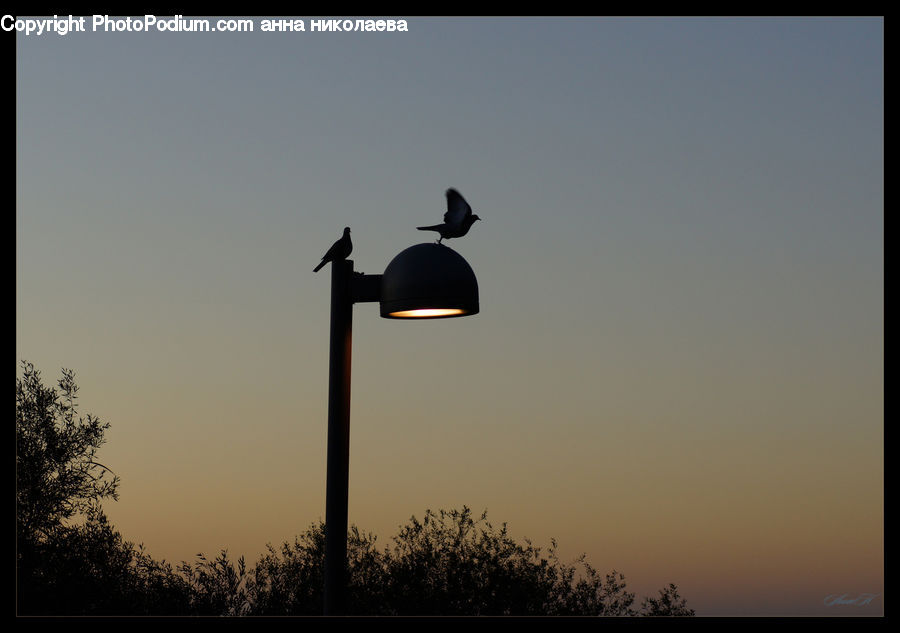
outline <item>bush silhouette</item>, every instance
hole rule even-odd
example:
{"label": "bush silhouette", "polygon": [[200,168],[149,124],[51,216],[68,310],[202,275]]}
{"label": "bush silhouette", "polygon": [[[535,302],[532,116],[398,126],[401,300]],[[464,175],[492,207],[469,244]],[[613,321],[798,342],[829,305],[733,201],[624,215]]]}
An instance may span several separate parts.
{"label": "bush silhouette", "polygon": [[[459,510],[427,511],[421,521],[413,516],[394,538],[392,545],[378,551],[375,537],[352,527],[348,535],[348,607],[350,615],[425,616],[573,615],[618,616],[641,615],[693,615],[673,584],[661,591],[658,599],[645,599],[640,609],[633,608],[634,594],[627,591],[624,576],[614,571],[602,576],[582,556],[573,565],[559,561],[555,544],[546,554],[529,542],[520,545],[509,536],[506,524],[498,528],[487,521],[486,511],[477,520],[466,506]],[[317,615],[321,613],[324,552],[324,524],[320,522],[278,552],[271,545],[248,579],[249,613],[256,615]]]}

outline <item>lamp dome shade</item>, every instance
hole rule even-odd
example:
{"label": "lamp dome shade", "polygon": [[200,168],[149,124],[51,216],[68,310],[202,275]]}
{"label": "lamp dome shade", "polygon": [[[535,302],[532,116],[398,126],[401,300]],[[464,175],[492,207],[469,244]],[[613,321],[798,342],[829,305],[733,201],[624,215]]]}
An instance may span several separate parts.
{"label": "lamp dome shade", "polygon": [[450,247],[434,243],[424,243],[409,247],[393,258],[382,275],[380,309],[382,318],[443,318],[477,314],[479,310],[478,285],[474,272],[465,259]]}

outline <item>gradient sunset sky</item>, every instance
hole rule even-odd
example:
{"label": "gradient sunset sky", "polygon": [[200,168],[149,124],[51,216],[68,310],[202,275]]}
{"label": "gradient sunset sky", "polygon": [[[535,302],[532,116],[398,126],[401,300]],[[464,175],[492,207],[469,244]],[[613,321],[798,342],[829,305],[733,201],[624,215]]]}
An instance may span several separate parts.
{"label": "gradient sunset sky", "polygon": [[[409,32],[271,33],[248,33],[55,33],[16,37],[16,360],[30,360],[53,385],[62,367],[75,370],[82,409],[112,424],[100,456],[121,478],[120,499],[105,508],[125,538],[174,563],[225,549],[254,563],[270,542],[277,547],[324,517],[330,269],[312,272],[325,250],[351,226],[356,270],[378,275],[400,250],[437,237],[414,227],[442,221],[445,188],[458,188],[482,219],[465,238],[446,242],[472,265],[480,285],[481,313],[475,317],[413,323],[381,319],[374,303],[354,307],[349,519],[385,544],[412,515],[465,505],[545,548],[556,537],[564,561],[584,553],[595,568],[622,571],[639,600],[673,581],[698,615],[882,615],[884,607],[884,25],[882,18],[406,18]],[[827,595],[879,594],[867,605],[826,606]]]}

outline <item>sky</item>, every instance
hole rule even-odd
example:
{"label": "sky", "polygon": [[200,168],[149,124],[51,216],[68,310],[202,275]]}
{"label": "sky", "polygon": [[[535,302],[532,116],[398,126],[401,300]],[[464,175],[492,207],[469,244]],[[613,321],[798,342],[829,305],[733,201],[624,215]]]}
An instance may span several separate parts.
{"label": "sky", "polygon": [[[345,226],[352,228],[354,270],[377,275],[404,248],[437,239],[415,227],[442,221],[447,187],[457,187],[482,219],[465,237],[444,242],[468,260],[478,279],[481,312],[472,317],[412,322],[381,319],[375,303],[354,306],[349,520],[386,544],[412,516],[465,505],[544,549],[556,538],[564,562],[585,554],[594,568],[621,571],[638,600],[673,582],[699,616],[884,614],[884,24],[881,18],[440,18],[384,16],[407,22],[407,32],[310,32],[261,32],[262,17],[253,18],[254,32],[91,32],[15,34],[16,46],[16,361],[30,361],[52,385],[63,367],[76,371],[81,410],[112,424],[99,457],[121,477],[120,500],[104,504],[112,525],[156,558],[176,563],[226,550],[250,563],[324,519],[330,271],[311,271]],[[830,596],[876,594],[867,604],[828,604]]]}

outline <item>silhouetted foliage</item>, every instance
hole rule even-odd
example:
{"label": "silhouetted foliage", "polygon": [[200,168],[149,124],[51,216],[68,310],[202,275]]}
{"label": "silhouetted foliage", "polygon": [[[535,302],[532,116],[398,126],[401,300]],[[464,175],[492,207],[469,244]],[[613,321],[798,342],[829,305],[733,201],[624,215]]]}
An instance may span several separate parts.
{"label": "silhouetted foliage", "polygon": [[[468,507],[458,510],[427,512],[421,521],[413,516],[394,538],[392,544],[380,552],[375,546],[375,537],[352,527],[348,536],[348,607],[350,615],[578,615],[619,616],[646,615],[693,615],[672,585],[660,592],[660,599],[645,599],[640,610],[633,609],[634,594],[627,591],[624,575],[614,571],[602,576],[582,556],[571,566],[559,561],[555,541],[546,556],[528,541],[522,546],[510,537],[505,523],[498,529],[488,522],[486,512],[476,520]],[[321,615],[324,556],[324,524],[318,523],[291,544],[284,543],[279,553],[270,544],[268,553],[257,564],[248,583],[249,615]]]}
{"label": "silhouetted foliage", "polygon": [[642,605],[642,615],[651,616],[695,616],[694,610],[687,608],[686,601],[680,596],[676,585],[670,583],[666,588],[659,590],[659,598],[648,597],[643,600]]}
{"label": "silhouetted foliage", "polygon": [[[255,615],[320,615],[323,607],[324,557],[325,546],[324,523],[310,528],[303,535],[296,537],[293,544],[284,543],[279,553],[268,543],[267,553],[258,561],[254,570],[251,592]],[[348,551],[352,548],[348,540]]]}
{"label": "silhouetted foliage", "polygon": [[[224,549],[213,561],[198,553],[195,564],[183,562],[177,567],[153,560],[140,546],[135,547],[110,525],[99,501],[115,498],[119,479],[95,459],[109,425],[92,416],[76,417],[74,373],[64,369],[57,390],[42,386],[39,372],[25,362],[23,379],[17,379],[16,419],[17,533],[17,606],[19,614],[62,615],[129,615],[258,616],[321,615],[323,606],[325,527],[321,521],[277,550],[271,546],[250,571],[242,557],[233,563]],[[581,557],[572,564],[560,562],[555,541],[546,553],[527,540],[522,545],[509,536],[505,522],[498,528],[488,522],[486,511],[476,519],[467,506],[459,510],[427,511],[421,521],[413,516],[385,548],[378,550],[375,536],[351,526],[348,536],[348,607],[350,615],[514,615],[681,616],[694,614],[673,583],[634,609],[634,594],[627,591],[624,576],[615,571],[602,575]]]}
{"label": "silhouetted foliage", "polygon": [[166,563],[155,561],[139,548],[124,540],[98,508],[90,508],[85,523],[58,530],[38,548],[30,566],[20,565],[18,571],[19,614],[64,615],[192,615],[191,586]]}
{"label": "silhouetted foliage", "polygon": [[[278,552],[270,543],[266,553],[257,563],[248,584],[252,615],[322,615],[323,606],[325,525],[319,521],[295,539],[293,544],[284,543]],[[384,585],[386,578],[385,557],[375,547],[376,537],[362,532],[355,526],[351,526],[348,535],[347,551],[348,563],[348,596],[352,614],[382,614],[384,610]]]}
{"label": "silhouetted foliage", "polygon": [[190,587],[190,612],[195,615],[208,615],[237,616],[246,615],[250,609],[247,591],[247,578],[245,562],[242,556],[236,565],[230,562],[226,550],[222,550],[218,556],[210,562],[202,553],[198,555],[198,561],[194,566],[183,562],[178,569]]}
{"label": "silhouetted foliage", "polygon": [[486,512],[477,522],[467,507],[460,510],[427,512],[421,522],[413,516],[394,539],[393,548],[385,553],[389,569],[386,587],[388,594],[387,606],[389,613],[399,615],[512,615],[549,614],[560,610],[561,584],[560,571],[553,550],[549,560],[541,557],[540,550],[527,541],[525,546],[519,545],[508,535],[506,524],[497,530],[486,519]]}
{"label": "silhouetted foliage", "polygon": [[69,519],[78,513],[85,512],[103,498],[117,499],[118,476],[109,477],[111,471],[95,460],[97,451],[104,442],[104,434],[110,425],[90,415],[76,419],[77,388],[72,371],[64,369],[58,382],[59,390],[42,386],[39,372],[30,364],[23,362],[23,377],[16,380],[16,494],[17,540],[22,544],[36,543],[48,538]]}
{"label": "silhouetted foliage", "polygon": [[109,426],[93,416],[77,417],[77,389],[72,371],[63,369],[56,389],[42,385],[40,374],[30,363],[22,362],[23,376],[16,379],[16,507],[17,613],[46,615],[188,613],[191,586],[167,564],[154,561],[139,548],[128,542],[110,525],[99,503],[104,499],[116,499],[119,479],[95,458]]}

